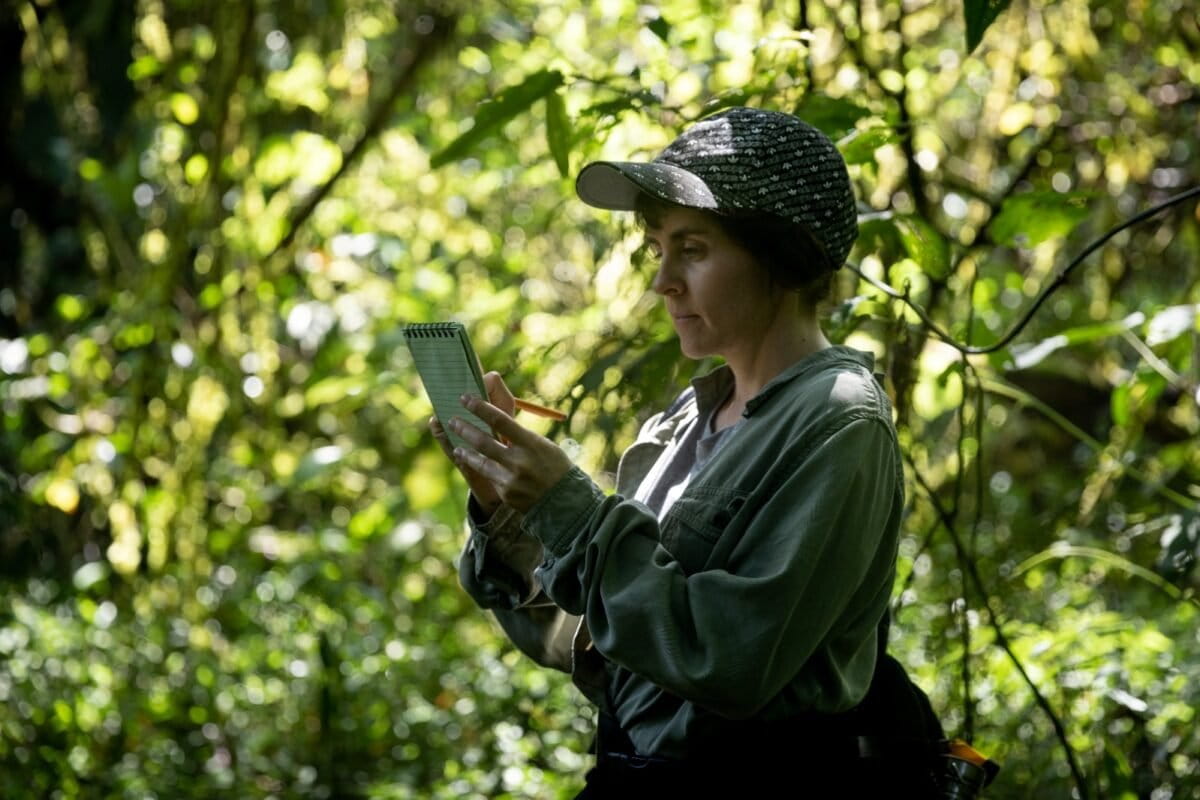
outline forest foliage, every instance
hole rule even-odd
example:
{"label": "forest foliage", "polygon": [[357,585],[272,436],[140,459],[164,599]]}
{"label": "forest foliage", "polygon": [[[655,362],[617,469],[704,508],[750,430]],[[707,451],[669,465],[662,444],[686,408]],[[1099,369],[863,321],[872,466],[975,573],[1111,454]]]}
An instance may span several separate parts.
{"label": "forest foliage", "polygon": [[[1200,20],[1191,0],[888,0],[697,3],[349,0],[141,0],[136,3],[30,1],[0,11],[0,563],[0,795],[7,797],[569,797],[581,784],[594,714],[566,679],[525,662],[456,584],[466,490],[427,434],[428,405],[397,332],[408,321],[463,320],[484,360],[521,394],[564,409],[568,421],[535,423],[605,484],[640,422],[710,364],[684,361],[654,295],[634,224],[574,200],[572,176],[589,159],[650,157],[691,120],[736,103],[793,111],[828,132],[848,160],[860,205],[861,236],[827,315],[830,338],[876,353],[896,408],[909,490],[890,647],[930,695],[950,734],[966,737],[1005,766],[989,797],[1200,798],[1200,511],[1200,206],[1193,191],[1200,182]],[[1090,243],[1170,199],[1171,204],[1110,236],[1080,260]]]}

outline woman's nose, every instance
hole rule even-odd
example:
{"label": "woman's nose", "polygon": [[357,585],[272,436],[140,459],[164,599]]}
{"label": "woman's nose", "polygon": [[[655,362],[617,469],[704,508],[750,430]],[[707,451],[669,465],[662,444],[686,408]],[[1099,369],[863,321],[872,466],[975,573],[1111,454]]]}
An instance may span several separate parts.
{"label": "woman's nose", "polygon": [[674,270],[671,269],[667,259],[664,258],[660,263],[651,285],[652,290],[660,295],[677,294],[681,291],[681,284]]}

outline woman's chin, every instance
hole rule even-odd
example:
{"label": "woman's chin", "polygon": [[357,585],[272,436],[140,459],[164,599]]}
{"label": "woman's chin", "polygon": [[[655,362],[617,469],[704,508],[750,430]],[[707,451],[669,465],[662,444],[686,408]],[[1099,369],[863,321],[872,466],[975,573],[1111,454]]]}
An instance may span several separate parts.
{"label": "woman's chin", "polygon": [[691,359],[698,360],[713,355],[707,349],[696,343],[680,337],[679,341],[682,354],[686,357]]}

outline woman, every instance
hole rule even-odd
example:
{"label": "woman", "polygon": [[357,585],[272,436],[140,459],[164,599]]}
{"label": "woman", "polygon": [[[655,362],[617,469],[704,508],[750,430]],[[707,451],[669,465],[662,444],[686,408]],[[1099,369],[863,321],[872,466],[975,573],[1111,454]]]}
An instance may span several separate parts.
{"label": "woman", "polygon": [[[901,464],[889,403],[872,375],[872,356],[827,342],[816,311],[857,235],[855,204],[844,161],[824,134],[788,114],[737,107],[694,124],[650,163],[598,162],[584,168],[576,181],[579,197],[597,208],[637,210],[659,267],[653,283],[672,319],[685,356],[721,356],[725,364],[697,381],[665,411],[649,419],[619,465],[616,494],[606,495],[552,443],[513,421],[513,398],[495,372],[486,377],[490,402],[468,397],[465,405],[501,435],[498,441],[458,419],[450,423],[471,447],[451,450],[435,420],[433,430],[469,483],[471,534],[459,564],[462,584],[481,606],[492,610],[518,647],[542,664],[567,671],[600,709],[596,766],[581,797],[670,790],[705,794],[751,785],[768,772],[817,797],[833,786],[860,793],[885,771],[864,768],[861,735],[884,733],[878,714],[863,715],[863,702],[882,656],[881,635],[893,579],[903,501]],[[886,786],[894,792],[904,764],[886,760]]]}

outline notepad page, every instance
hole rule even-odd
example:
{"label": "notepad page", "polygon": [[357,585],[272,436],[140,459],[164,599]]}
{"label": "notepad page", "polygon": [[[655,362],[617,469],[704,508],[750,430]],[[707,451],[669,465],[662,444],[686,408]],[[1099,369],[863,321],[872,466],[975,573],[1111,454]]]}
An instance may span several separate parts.
{"label": "notepad page", "polygon": [[461,438],[449,430],[448,424],[451,418],[459,417],[490,433],[489,426],[462,406],[460,398],[465,392],[486,397],[478,360],[467,336],[465,328],[459,323],[425,323],[406,326],[404,330],[405,339],[435,412],[453,446],[468,446]]}

